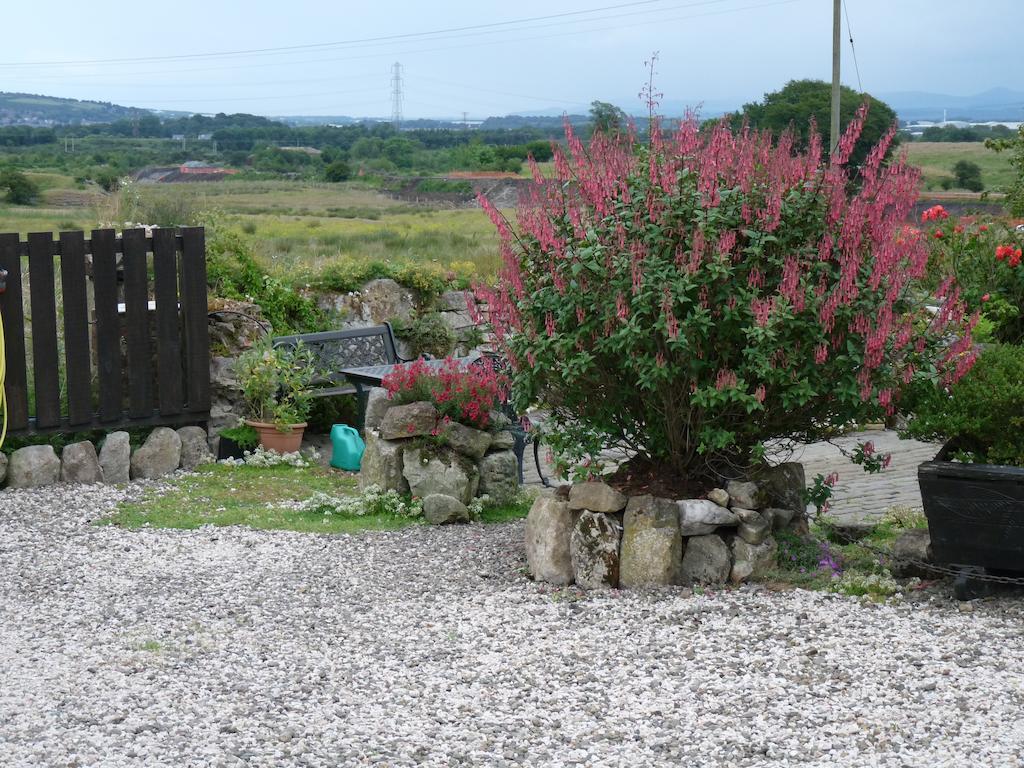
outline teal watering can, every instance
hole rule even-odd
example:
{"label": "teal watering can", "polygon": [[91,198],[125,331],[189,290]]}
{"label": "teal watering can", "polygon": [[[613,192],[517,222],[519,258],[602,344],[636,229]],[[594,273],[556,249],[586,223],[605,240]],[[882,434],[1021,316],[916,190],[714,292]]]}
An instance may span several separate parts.
{"label": "teal watering can", "polygon": [[352,471],[359,471],[362,456],[365,450],[365,444],[356,429],[344,424],[337,424],[332,427],[331,438],[333,448],[331,462],[331,467]]}

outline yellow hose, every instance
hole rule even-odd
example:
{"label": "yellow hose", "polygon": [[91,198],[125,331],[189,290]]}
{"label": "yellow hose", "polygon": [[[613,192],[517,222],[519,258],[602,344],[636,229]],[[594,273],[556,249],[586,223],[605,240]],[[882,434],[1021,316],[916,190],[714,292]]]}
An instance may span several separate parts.
{"label": "yellow hose", "polygon": [[2,447],[6,436],[8,419],[5,384],[6,366],[6,357],[2,314],[0,314],[0,414],[2,414],[2,423],[0,423],[0,447]]}

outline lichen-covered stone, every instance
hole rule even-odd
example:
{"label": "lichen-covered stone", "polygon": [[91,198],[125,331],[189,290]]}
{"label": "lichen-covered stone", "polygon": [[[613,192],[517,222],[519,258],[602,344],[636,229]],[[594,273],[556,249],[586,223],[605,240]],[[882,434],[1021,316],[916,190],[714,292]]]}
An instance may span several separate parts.
{"label": "lichen-covered stone", "polygon": [[414,496],[424,498],[432,494],[440,494],[454,497],[467,505],[476,494],[479,483],[479,472],[476,467],[465,460],[461,461],[450,451],[428,452],[422,449],[405,449],[403,457],[403,474],[409,485],[409,491]]}
{"label": "lichen-covered stone", "polygon": [[131,475],[132,479],[152,479],[162,477],[173,472],[179,468],[182,444],[181,439],[175,430],[167,427],[157,427],[149,435],[143,445],[132,454],[130,462]]}
{"label": "lichen-covered stone", "polygon": [[682,550],[682,539],[680,533],[678,507],[674,501],[645,495],[629,498],[624,517],[620,564],[620,584],[624,587],[636,587],[673,584],[678,582]]}
{"label": "lichen-covered stone", "polygon": [[934,578],[936,572],[924,567],[921,563],[932,563],[929,531],[925,529],[911,529],[900,532],[893,545],[893,560],[889,567],[894,576],[901,578],[913,577]]}
{"label": "lichen-covered stone", "polygon": [[691,500],[681,500],[677,502],[679,512],[681,536],[698,536],[712,533],[720,526],[737,526],[738,518],[732,511],[712,501],[705,499],[695,499]]}
{"label": "lichen-covered stone", "polygon": [[61,455],[61,473],[60,478],[62,482],[89,484],[101,483],[105,480],[94,445],[89,441],[82,441],[66,445],[63,449]]}
{"label": "lichen-covered stone", "polygon": [[568,503],[551,498],[539,497],[532,506],[526,520],[526,552],[529,571],[535,580],[560,585],[567,585],[573,583],[574,575],[570,550],[570,542],[573,525],[573,516]]}
{"label": "lichen-covered stone", "polygon": [[491,445],[489,449],[493,451],[498,450],[510,450],[514,448],[515,444],[515,437],[509,430],[501,430],[493,434]]}
{"label": "lichen-covered stone", "polygon": [[367,429],[364,436],[365,448],[361,461],[359,475],[359,488],[364,491],[371,486],[376,486],[384,490],[393,490],[403,493],[409,492],[409,485],[403,474],[403,464],[404,448],[402,443],[383,439],[378,433]]}
{"label": "lichen-covered stone", "polygon": [[423,401],[400,405],[395,405],[388,409],[381,420],[379,431],[381,437],[388,440],[431,435],[436,429],[439,415],[434,405],[428,402]]}
{"label": "lichen-covered stone", "polygon": [[34,445],[17,449],[10,456],[7,472],[7,482],[9,488],[32,488],[45,486],[58,482],[60,476],[61,462],[51,445]]}
{"label": "lichen-covered stone", "polygon": [[387,390],[381,387],[374,387],[369,390],[364,417],[364,430],[378,430],[386,412],[395,405],[394,401],[389,398]]}
{"label": "lichen-covered stone", "polygon": [[435,525],[462,522],[469,522],[470,518],[468,507],[459,500],[450,496],[439,494],[430,494],[423,499],[423,510],[424,518],[430,523]]}
{"label": "lichen-covered stone", "polygon": [[486,494],[497,503],[504,503],[514,499],[519,490],[519,464],[514,452],[510,450],[491,452],[478,462],[479,476],[479,494]]}
{"label": "lichen-covered stone", "polygon": [[124,431],[115,431],[106,436],[99,452],[99,462],[103,472],[104,481],[109,484],[120,484],[130,482],[130,460],[131,456],[130,435]]}
{"label": "lichen-covered stone", "polygon": [[721,537],[713,534],[688,538],[682,560],[680,577],[683,584],[703,584],[714,585],[723,584],[729,578],[732,564],[729,549]]}
{"label": "lichen-covered stone", "polygon": [[214,458],[209,448],[208,434],[203,428],[196,426],[186,426],[176,430],[181,442],[180,469],[191,470],[198,466],[212,462]]}
{"label": "lichen-covered stone", "polygon": [[728,492],[720,488],[715,488],[707,493],[707,499],[725,508],[729,506],[730,498]]}
{"label": "lichen-covered stone", "polygon": [[737,536],[751,545],[760,545],[770,534],[772,529],[768,520],[755,510],[734,508],[733,511],[739,519],[739,523],[737,527]]}
{"label": "lichen-covered stone", "polygon": [[786,462],[776,466],[760,468],[754,478],[763,491],[767,505],[790,510],[801,515],[806,513],[806,503],[804,495],[807,486],[804,466],[798,462]]}
{"label": "lichen-covered stone", "polygon": [[588,589],[611,588],[617,587],[619,583],[620,559],[619,553],[621,533],[621,528],[617,521],[608,515],[584,510],[575,522],[570,539],[570,552],[575,581],[578,586]]}
{"label": "lichen-covered stone", "polygon": [[627,506],[627,497],[603,482],[592,481],[574,484],[570,492],[570,508],[574,510],[589,510],[594,512],[613,513],[622,511]]}
{"label": "lichen-covered stone", "polygon": [[742,481],[732,480],[727,483],[726,490],[730,497],[730,507],[757,510],[763,507],[764,494],[756,483],[749,481]]}
{"label": "lichen-covered stone", "polygon": [[445,427],[444,435],[449,447],[461,454],[473,459],[478,459],[484,456],[492,441],[492,436],[487,432],[470,427],[453,421]]}
{"label": "lichen-covered stone", "polygon": [[769,507],[763,511],[764,517],[770,522],[773,531],[784,530],[797,513],[791,509],[773,507]]}
{"label": "lichen-covered stone", "polygon": [[752,544],[738,537],[734,539],[732,544],[733,562],[730,574],[730,579],[733,583],[738,584],[750,579],[762,578],[775,567],[778,547],[776,541],[769,536],[757,544]]}

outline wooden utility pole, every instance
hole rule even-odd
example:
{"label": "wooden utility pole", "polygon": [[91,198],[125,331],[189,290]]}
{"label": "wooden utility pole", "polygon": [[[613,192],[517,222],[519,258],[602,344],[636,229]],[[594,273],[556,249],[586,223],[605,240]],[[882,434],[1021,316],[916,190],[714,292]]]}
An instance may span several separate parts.
{"label": "wooden utility pole", "polygon": [[834,153],[838,145],[840,134],[840,62],[841,40],[841,8],[842,0],[833,0],[833,44],[832,67],[831,109],[830,132],[830,153]]}

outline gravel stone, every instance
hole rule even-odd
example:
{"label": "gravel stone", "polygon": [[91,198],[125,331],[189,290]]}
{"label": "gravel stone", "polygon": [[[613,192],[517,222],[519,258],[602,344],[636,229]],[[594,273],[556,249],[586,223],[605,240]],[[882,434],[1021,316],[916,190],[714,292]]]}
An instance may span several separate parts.
{"label": "gravel stone", "polygon": [[89,523],[113,511],[119,501],[162,486],[148,482],[119,487],[100,485],[0,491],[0,764],[17,768],[43,766],[332,768],[336,766],[517,766],[825,768],[832,766],[1006,768],[1024,760],[1024,602],[1003,597],[966,603],[973,610],[961,613],[946,584],[875,605],[835,594],[745,587],[694,594],[677,587],[587,592],[532,582],[525,577],[524,524],[411,527],[397,531],[332,536],[229,528],[130,531]]}

